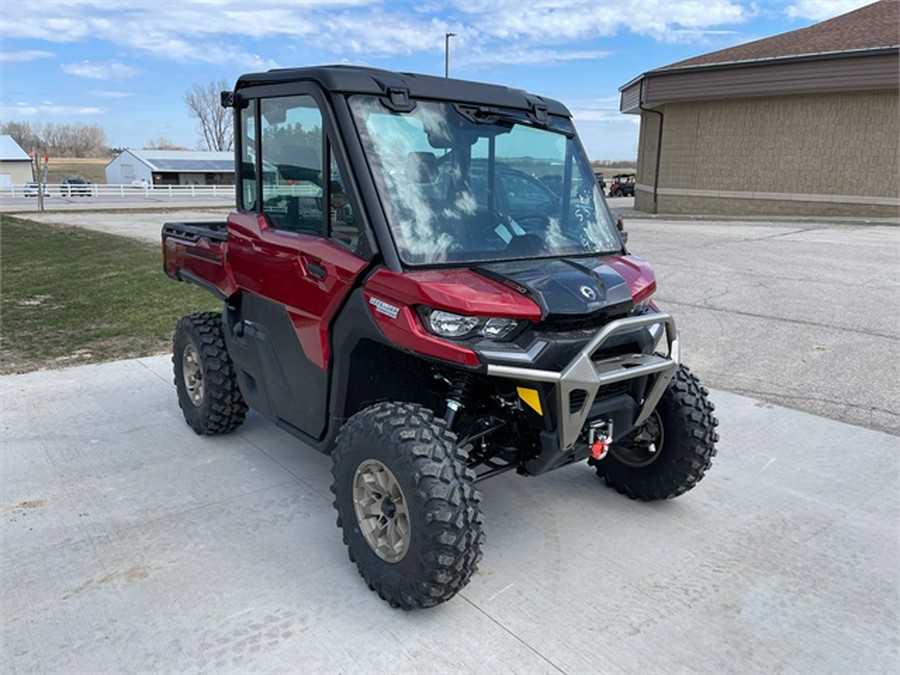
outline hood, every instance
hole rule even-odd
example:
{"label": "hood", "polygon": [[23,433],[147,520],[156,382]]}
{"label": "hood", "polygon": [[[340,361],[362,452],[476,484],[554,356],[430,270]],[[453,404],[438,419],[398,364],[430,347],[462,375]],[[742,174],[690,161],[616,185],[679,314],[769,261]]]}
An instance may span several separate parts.
{"label": "hood", "polygon": [[473,271],[531,298],[540,306],[543,320],[570,319],[598,314],[613,315],[627,314],[633,307],[632,291],[628,281],[615,267],[621,268],[621,260],[581,258],[556,258],[556,259],[494,263],[477,267]]}

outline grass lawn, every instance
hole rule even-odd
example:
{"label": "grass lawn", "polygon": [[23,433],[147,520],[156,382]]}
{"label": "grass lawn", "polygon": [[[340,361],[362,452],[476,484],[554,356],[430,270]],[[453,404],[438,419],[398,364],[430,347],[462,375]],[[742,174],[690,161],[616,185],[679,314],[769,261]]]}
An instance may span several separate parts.
{"label": "grass lawn", "polygon": [[48,186],[57,186],[62,178],[71,177],[83,178],[93,183],[106,184],[105,167],[113,157],[100,159],[52,158],[48,166]]}
{"label": "grass lawn", "polygon": [[171,281],[162,270],[160,246],[76,228],[44,224],[7,216],[0,216],[0,375],[140,356],[169,351],[172,332],[178,317],[194,312],[221,308],[220,302],[195,286]]}

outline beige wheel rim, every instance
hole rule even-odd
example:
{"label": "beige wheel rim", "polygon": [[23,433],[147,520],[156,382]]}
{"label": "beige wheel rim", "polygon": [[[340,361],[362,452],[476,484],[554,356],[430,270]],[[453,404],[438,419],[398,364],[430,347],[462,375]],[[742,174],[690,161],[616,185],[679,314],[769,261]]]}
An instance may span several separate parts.
{"label": "beige wheel rim", "polygon": [[393,473],[380,461],[369,459],[359,465],[353,478],[353,503],[361,534],[376,555],[383,560],[390,563],[396,563],[402,560],[408,551],[411,538],[410,516],[407,502],[399,483]]}

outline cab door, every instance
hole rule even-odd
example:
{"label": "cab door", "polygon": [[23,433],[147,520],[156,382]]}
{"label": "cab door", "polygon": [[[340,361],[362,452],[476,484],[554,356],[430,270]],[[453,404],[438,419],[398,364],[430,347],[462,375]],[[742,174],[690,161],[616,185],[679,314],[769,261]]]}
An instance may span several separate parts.
{"label": "cab door", "polygon": [[253,99],[240,111],[241,174],[239,182],[239,212],[231,216],[229,227],[229,260],[237,286],[243,290],[230,318],[229,350],[236,365],[243,394],[252,407],[279,424],[318,439],[324,434],[327,422],[330,380],[329,325],[367,264],[348,186],[334,156],[333,135],[324,102],[310,90],[288,96]]}

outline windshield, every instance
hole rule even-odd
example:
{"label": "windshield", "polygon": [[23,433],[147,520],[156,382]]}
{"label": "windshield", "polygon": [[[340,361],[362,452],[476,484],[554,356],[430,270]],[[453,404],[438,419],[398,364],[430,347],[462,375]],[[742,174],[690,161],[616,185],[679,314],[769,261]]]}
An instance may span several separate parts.
{"label": "windshield", "polygon": [[411,112],[394,112],[375,97],[353,96],[349,103],[401,258],[406,264],[461,263],[527,258],[610,253],[622,248],[613,219],[568,119],[554,118],[544,124],[531,118],[525,112],[418,100]]}

